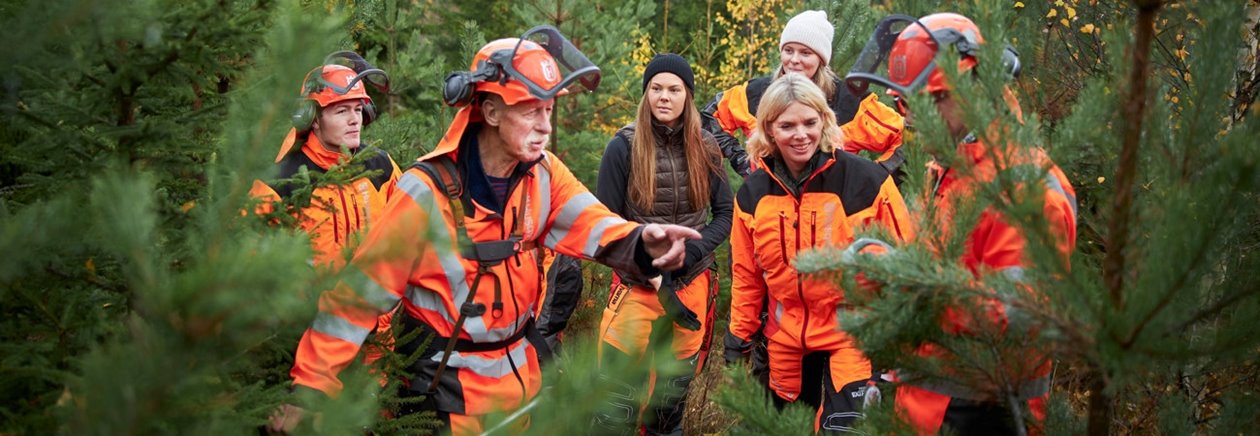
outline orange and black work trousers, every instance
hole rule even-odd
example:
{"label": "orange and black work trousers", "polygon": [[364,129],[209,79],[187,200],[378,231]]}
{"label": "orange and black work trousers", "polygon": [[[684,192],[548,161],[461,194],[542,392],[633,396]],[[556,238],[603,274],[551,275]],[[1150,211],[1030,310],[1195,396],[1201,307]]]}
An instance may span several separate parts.
{"label": "orange and black work trousers", "polygon": [[[702,324],[698,330],[692,331],[676,325],[660,303],[656,290],[643,286],[632,286],[615,279],[610,292],[609,303],[601,319],[600,378],[612,392],[610,400],[597,411],[592,431],[599,434],[636,433],[636,423],[642,421],[644,434],[681,434],[683,416],[688,388],[695,375],[698,359],[712,317],[708,316],[711,307],[710,298],[714,274],[707,270],[677,291],[682,304],[697,314]],[[660,366],[669,370],[650,369],[647,383],[633,371],[620,371],[616,369],[647,361],[668,363]],[[654,354],[666,350],[667,343],[672,355],[667,357]],[[650,397],[646,411],[640,401],[643,396]],[[641,394],[646,385],[647,395]]]}
{"label": "orange and black work trousers", "polygon": [[[499,342],[483,343],[440,336],[427,324],[406,314],[399,313],[403,325],[401,337],[411,337],[411,340],[399,344],[396,351],[406,358],[415,358],[407,370],[410,379],[400,388],[399,399],[414,399],[423,396],[423,401],[404,401],[400,407],[399,416],[428,411],[435,412],[442,425],[436,433],[459,435],[476,435],[484,432],[485,415],[471,415],[466,413],[467,405],[490,401],[497,396],[496,389],[521,389],[523,398],[532,398],[532,393],[527,392],[525,377],[540,373],[540,366],[550,361],[551,353],[536,327],[533,318],[529,318],[519,331]],[[512,375],[509,382],[491,383],[473,371],[451,365],[441,366],[441,354],[445,351],[451,341],[455,341],[453,348],[454,353],[471,355],[505,349],[523,349],[520,357],[513,358],[511,351],[502,357]],[[525,415],[508,425],[509,433],[520,433],[528,428],[529,416]],[[506,410],[524,405],[500,405]],[[429,391],[435,377],[438,381],[434,390]]]}
{"label": "orange and black work trousers", "polygon": [[898,414],[915,428],[920,435],[936,435],[947,429],[953,434],[968,435],[1012,435],[1019,434],[1017,425],[1024,426],[1030,430],[1035,429],[1045,420],[1045,403],[1048,398],[1048,392],[1032,399],[1020,401],[1019,419],[1006,403],[994,401],[980,401],[954,397],[911,385],[903,384],[897,388],[895,401]]}
{"label": "orange and black work trousers", "polygon": [[[837,374],[833,367],[842,363],[846,356],[836,356],[850,350],[843,349],[835,351],[819,351],[806,354],[799,358],[799,365],[795,367],[799,394],[793,399],[784,398],[781,392],[772,389],[772,398],[777,409],[781,410],[788,404],[799,401],[816,409],[815,431],[822,433],[851,432],[862,413],[863,404],[870,377],[869,369],[865,370],[865,375],[856,377],[839,377],[842,381],[837,381]],[[776,359],[772,348],[771,363],[772,369],[777,362],[782,366],[783,358]]]}

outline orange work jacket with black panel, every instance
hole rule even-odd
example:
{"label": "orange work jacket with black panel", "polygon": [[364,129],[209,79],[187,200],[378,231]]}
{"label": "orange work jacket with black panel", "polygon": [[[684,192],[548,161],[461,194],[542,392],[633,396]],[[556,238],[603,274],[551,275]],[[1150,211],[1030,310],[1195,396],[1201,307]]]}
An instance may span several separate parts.
{"label": "orange work jacket with black panel", "polygon": [[[336,395],[342,386],[336,375],[350,363],[380,313],[401,302],[405,315],[439,336],[479,344],[495,344],[494,349],[451,352],[433,400],[438,410],[455,415],[479,415],[520,407],[537,393],[542,383],[537,349],[519,334],[529,323],[540,297],[540,275],[535,250],[520,245],[512,256],[493,266],[473,284],[479,264],[460,255],[457,226],[461,221],[472,243],[502,241],[515,234],[564,254],[636,271],[651,272],[651,261],[640,242],[641,225],[620,218],[597,201],[557,157],[547,152],[536,162],[518,164],[502,203],[495,207],[472,200],[463,207],[465,216],[457,218],[440,183],[416,166],[405,171],[397,184],[401,194],[391,198],[380,221],[370,230],[336,288],[321,295],[319,315],[301,339],[292,375],[295,385]],[[479,120],[474,120],[475,104],[462,108],[435,150],[420,160],[448,158],[464,170],[468,163],[462,149],[474,146]],[[445,350],[428,348],[412,368],[411,391],[423,392],[434,377]],[[486,308],[501,307],[467,317],[460,331],[454,329],[464,303]],[[469,176],[467,184],[482,183]]]}
{"label": "orange work jacket with black panel", "polygon": [[353,248],[353,241],[379,217],[389,197],[393,195],[396,182],[401,172],[398,167],[385,151],[374,148],[365,148],[354,154],[363,156],[349,156],[327,149],[314,134],[309,134],[299,151],[287,153],[277,161],[278,173],[273,181],[254,180],[250,194],[261,202],[255,210],[259,215],[273,212],[276,203],[286,200],[297,190],[303,188],[300,183],[287,181],[305,168],[309,173],[322,174],[356,157],[363,163],[338,167],[340,171],[355,173],[366,172],[365,176],[354,179],[345,184],[317,186],[312,190],[309,200],[299,205],[292,211],[300,227],[311,238],[314,265],[337,267],[343,265],[349,253],[342,253],[346,248]]}
{"label": "orange work jacket with black panel", "polygon": [[767,159],[763,168],[750,174],[736,195],[735,216],[731,239],[732,279],[731,319],[727,343],[748,347],[752,336],[762,325],[760,317],[764,304],[768,304],[765,332],[770,350],[770,387],[782,398],[793,401],[801,390],[799,365],[802,357],[816,351],[841,351],[844,356],[831,356],[831,376],[837,387],[872,377],[871,365],[846,333],[839,329],[837,310],[845,303],[844,290],[830,281],[804,278],[792,264],[799,251],[820,247],[845,247],[852,242],[856,231],[865,226],[879,226],[898,239],[909,239],[912,230],[903,199],[889,174],[873,162],[842,151],[826,153],[820,151],[810,173],[799,182],[787,180],[769,170],[779,164]]}
{"label": "orange work jacket with black panel", "polygon": [[[1015,171],[1023,167],[1040,175],[1044,188],[1043,212],[1056,249],[1065,267],[1076,244],[1076,193],[1063,172],[1040,148],[1011,146],[990,148],[970,136],[957,148],[967,169],[946,168],[934,162],[929,167],[927,202],[935,207],[935,219],[943,230],[968,232],[961,261],[977,278],[986,273],[1001,273],[1017,281],[1025,275],[1025,268],[1030,268],[1027,233],[991,207],[982,210],[974,227],[970,229],[950,228],[955,212],[968,201],[975,201],[978,189],[993,182],[1000,171]],[[1019,373],[1008,374],[1012,379],[1020,381],[1015,393],[1024,400],[1043,396],[1049,388],[1050,361],[1044,356],[1030,349],[1027,362],[1006,369],[1012,371],[1022,368]],[[985,393],[973,392],[961,384],[941,381],[917,384],[915,388],[927,390],[950,397],[977,400],[985,398]],[[943,328],[951,334],[966,334],[977,327],[977,321],[962,311],[949,309],[944,313]],[[1006,330],[1008,308],[996,298],[980,302],[990,324]],[[928,345],[919,351],[924,354],[946,355],[943,351]],[[942,234],[935,245],[940,247],[950,235]],[[1037,293],[1036,289],[1027,288],[1028,292]]]}
{"label": "orange work jacket with black panel", "polygon": [[[876,154],[875,161],[900,180],[900,167],[905,162],[904,153],[900,151],[905,121],[895,110],[880,102],[877,95],[869,92],[864,96],[853,95],[842,81],[837,80],[835,95],[829,97],[828,102],[843,132],[845,140],[842,149],[851,153],[866,151]],[[702,110],[703,127],[714,135],[724,156],[729,160],[731,168],[742,176],[746,176],[756,169],[755,159],[749,159],[745,150],[733,135],[739,131],[746,139],[756,127],[756,115],[762,96],[773,80],[771,75],[754,79],[721,92]]]}
{"label": "orange work jacket with black panel", "polygon": [[[1000,171],[1024,167],[1039,175],[1044,186],[1043,213],[1056,249],[1066,267],[1076,242],[1077,195],[1062,170],[1039,148],[1009,146],[992,149],[970,137],[958,149],[967,169],[947,168],[933,162],[929,166],[927,201],[935,207],[936,213],[932,218],[942,224],[940,229],[968,232],[961,261],[977,278],[986,273],[1000,273],[1018,281],[1029,267],[1028,238],[1025,232],[990,207],[982,211],[974,227],[970,229],[950,228],[955,212],[968,201],[974,201],[978,189],[993,182]],[[972,389],[962,382],[945,379],[935,379],[900,385],[896,397],[896,410],[922,434],[936,434],[948,418],[953,399],[975,402],[995,401],[990,393]],[[1035,420],[1040,421],[1045,418],[1045,400],[1049,393],[1051,363],[1045,354],[1037,350],[1028,350],[1023,361],[1007,365],[1005,379],[1016,381],[1012,393],[1020,403],[1026,403]],[[981,326],[973,313],[947,308],[941,321],[945,331],[954,334],[969,334]],[[1004,330],[1008,327],[1008,308],[998,299],[976,301],[982,309],[978,314],[988,317],[984,324]],[[954,359],[938,347],[926,344],[918,352],[923,355],[935,355],[945,359]],[[933,244],[939,247],[950,235],[942,233]],[[913,378],[912,374],[898,374],[903,379]],[[1027,291],[1037,293],[1037,289],[1026,287]]]}

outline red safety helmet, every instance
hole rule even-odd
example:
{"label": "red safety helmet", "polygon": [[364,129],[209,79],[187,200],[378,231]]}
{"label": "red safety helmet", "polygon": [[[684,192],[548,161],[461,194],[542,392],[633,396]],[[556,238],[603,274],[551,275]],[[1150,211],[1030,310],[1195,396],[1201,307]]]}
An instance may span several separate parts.
{"label": "red safety helmet", "polygon": [[[846,83],[852,90],[865,94],[871,82],[887,87],[891,95],[906,94],[922,91],[931,92],[949,91],[951,87],[947,82],[947,78],[936,63],[942,47],[953,48],[960,56],[958,71],[969,71],[978,65],[979,45],[985,42],[979,29],[968,17],[953,13],[937,13],[918,19],[903,15],[892,15],[882,19],[851,71],[846,76]],[[1020,67],[1017,51],[1007,45],[1003,53],[1003,63],[1009,68],[1012,75],[1017,77]]]}
{"label": "red safety helmet", "polygon": [[506,38],[489,42],[475,54],[468,71],[453,72],[447,76],[443,96],[444,101],[449,105],[458,106],[469,103],[477,92],[493,93],[502,97],[507,104],[512,105],[531,99],[548,100],[570,92],[570,87],[580,86],[586,90],[595,90],[601,78],[599,68],[592,63],[554,27],[543,25],[530,30],[518,38]]}

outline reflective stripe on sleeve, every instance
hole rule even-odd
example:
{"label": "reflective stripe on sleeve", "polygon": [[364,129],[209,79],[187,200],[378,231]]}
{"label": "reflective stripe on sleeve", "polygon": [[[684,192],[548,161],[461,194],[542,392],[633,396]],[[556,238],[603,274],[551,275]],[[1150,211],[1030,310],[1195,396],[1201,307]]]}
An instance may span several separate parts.
{"label": "reflective stripe on sleeve", "polygon": [[315,331],[358,345],[363,343],[372,329],[360,327],[339,316],[324,312],[319,312],[314,321],[311,328]]}
{"label": "reflective stripe on sleeve", "polygon": [[369,306],[382,312],[387,311],[395,306],[401,298],[387,290],[353,264],[349,264],[344,270],[345,276],[343,281],[350,285]]}
{"label": "reflective stripe on sleeve", "polygon": [[545,240],[546,246],[553,247],[559,244],[559,242],[565,239],[579,217],[581,213],[594,204],[598,203],[598,199],[592,194],[588,192],[583,192],[569,199],[560,209]]}

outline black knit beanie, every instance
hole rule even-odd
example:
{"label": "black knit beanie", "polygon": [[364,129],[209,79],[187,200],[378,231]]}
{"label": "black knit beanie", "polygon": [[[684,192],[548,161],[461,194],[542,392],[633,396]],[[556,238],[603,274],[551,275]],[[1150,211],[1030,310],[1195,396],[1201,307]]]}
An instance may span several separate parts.
{"label": "black knit beanie", "polygon": [[663,53],[655,56],[648,64],[643,76],[643,90],[646,91],[646,87],[654,76],[660,73],[666,72],[675,74],[680,77],[690,92],[694,92],[694,74],[689,64],[684,58],[679,55],[671,53]]}

